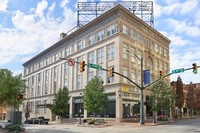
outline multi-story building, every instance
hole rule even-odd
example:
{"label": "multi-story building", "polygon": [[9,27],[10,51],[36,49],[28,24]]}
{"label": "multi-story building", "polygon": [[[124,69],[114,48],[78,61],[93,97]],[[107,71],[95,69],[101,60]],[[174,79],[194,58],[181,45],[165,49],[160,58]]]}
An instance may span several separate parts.
{"label": "multi-story building", "polygon": [[[64,33],[61,34],[61,40],[23,64],[24,68],[24,77],[27,81],[27,85],[28,87],[26,93],[27,97],[27,101],[25,101],[24,106],[26,102],[29,102],[31,110],[31,117],[35,117],[41,115],[48,117],[53,121],[57,118],[46,108],[38,108],[46,104],[52,103],[54,93],[65,86],[68,88],[71,97],[69,102],[70,106],[70,110],[69,117],[72,118],[78,115],[80,107],[82,107],[82,95],[85,87],[90,80],[96,75],[102,79],[104,88],[109,100],[106,110],[103,114],[103,116],[111,118],[116,118],[116,120],[121,120],[126,117],[133,117],[133,115],[139,113],[140,90],[136,86],[126,79],[120,76],[116,75],[110,78],[108,72],[87,67],[84,72],[80,73],[80,64],[77,63],[73,66],[69,66],[66,60],[60,60],[61,57],[71,58],[78,62],[82,61],[99,65],[106,69],[113,67],[115,71],[120,73],[126,76],[139,85],[141,84],[141,62],[138,58],[143,58],[143,69],[146,70],[146,69],[150,70],[150,77],[151,81],[155,80],[159,78],[159,71],[161,70],[168,74],[169,70],[169,46],[170,40],[164,36],[127,10],[122,5],[117,5],[97,18],[68,35]],[[85,109],[82,113],[86,118],[89,114]],[[146,89],[144,93],[145,96],[144,101],[148,93],[148,89]],[[169,78],[165,78],[168,83],[170,82]],[[149,113],[145,106],[145,112]]]}

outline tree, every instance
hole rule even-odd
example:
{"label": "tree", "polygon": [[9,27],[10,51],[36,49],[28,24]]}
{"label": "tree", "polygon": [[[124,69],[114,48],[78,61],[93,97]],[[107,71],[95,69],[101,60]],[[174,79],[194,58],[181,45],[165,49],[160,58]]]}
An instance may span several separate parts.
{"label": "tree", "polygon": [[[186,100],[186,105],[188,109],[192,110],[193,109],[195,108],[195,95],[194,86],[191,81],[190,83],[187,95]],[[190,110],[191,115],[192,113]]]}
{"label": "tree", "polygon": [[0,104],[1,104],[5,107],[14,107],[14,109],[17,109],[18,107],[19,102],[17,98],[17,97],[20,93],[25,91],[25,80],[22,79],[22,75],[13,76],[11,71],[7,69],[0,69],[0,100]]}
{"label": "tree", "polygon": [[183,84],[182,80],[180,76],[178,76],[176,84],[176,99],[175,104],[177,108],[178,106],[178,110],[179,109],[181,113],[180,117],[182,117],[182,113],[181,110],[184,104],[184,97],[183,88]]}
{"label": "tree", "polygon": [[106,106],[108,100],[106,94],[102,92],[104,92],[104,88],[103,88],[101,80],[96,76],[87,84],[87,86],[85,88],[83,99],[84,105],[84,109],[85,109],[89,112],[93,113],[95,118],[97,113],[103,112],[105,110]]}
{"label": "tree", "polygon": [[66,114],[69,114],[69,106],[68,102],[70,98],[69,95],[68,89],[65,87],[63,89],[59,89],[58,93],[55,94],[55,98],[51,107],[50,108],[53,114],[54,113],[55,115],[59,115],[57,116],[61,117],[61,122],[62,124],[62,120],[63,116],[66,116]]}
{"label": "tree", "polygon": [[152,86],[151,91],[149,98],[149,103],[151,107],[151,111],[156,111],[154,112],[161,111],[162,115],[165,112],[171,111],[170,110],[173,106],[174,105],[174,101],[175,97],[172,90],[168,87],[164,81],[161,80],[159,81],[155,84]]}
{"label": "tree", "polygon": [[30,109],[29,100],[26,104],[25,113],[25,115],[26,121],[28,117],[29,119],[30,115]]}
{"label": "tree", "polygon": [[195,101],[195,110],[198,111],[198,115],[199,117],[200,107],[200,88],[196,88],[195,93],[195,97],[194,95]]}

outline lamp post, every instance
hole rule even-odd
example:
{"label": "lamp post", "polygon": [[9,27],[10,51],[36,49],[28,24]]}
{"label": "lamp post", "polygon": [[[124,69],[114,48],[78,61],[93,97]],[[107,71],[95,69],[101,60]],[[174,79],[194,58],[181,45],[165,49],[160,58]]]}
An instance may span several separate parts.
{"label": "lamp post", "polygon": [[[79,124],[81,124],[81,112],[82,114],[81,105],[81,97],[80,97],[79,108],[79,116],[80,120],[79,118]],[[80,96],[83,96],[82,95],[82,93],[80,93]]]}
{"label": "lamp post", "polygon": [[140,102],[140,125],[144,125],[144,97],[143,92],[144,88],[143,81],[143,58],[142,57],[140,58],[135,54],[128,50],[125,50],[128,52],[132,54],[139,59],[137,60],[140,60],[141,64],[141,79],[140,94],[140,99],[141,97]]}

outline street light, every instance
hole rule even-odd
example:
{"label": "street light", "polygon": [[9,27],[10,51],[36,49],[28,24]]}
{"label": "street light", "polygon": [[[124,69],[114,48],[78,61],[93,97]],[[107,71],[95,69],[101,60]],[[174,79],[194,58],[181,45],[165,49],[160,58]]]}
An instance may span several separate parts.
{"label": "street light", "polygon": [[[79,118],[79,124],[81,124],[81,112],[82,114],[81,105],[81,97],[80,97],[79,106],[79,116],[80,120]],[[80,93],[80,96],[83,96],[82,95],[82,93]]]}
{"label": "street light", "polygon": [[128,52],[132,54],[139,59],[137,60],[140,60],[141,64],[141,86],[139,87],[140,89],[140,98],[141,96],[140,105],[140,125],[144,125],[144,99],[143,92],[144,88],[143,81],[143,58],[142,57],[140,58],[134,53],[128,50],[125,50]]}

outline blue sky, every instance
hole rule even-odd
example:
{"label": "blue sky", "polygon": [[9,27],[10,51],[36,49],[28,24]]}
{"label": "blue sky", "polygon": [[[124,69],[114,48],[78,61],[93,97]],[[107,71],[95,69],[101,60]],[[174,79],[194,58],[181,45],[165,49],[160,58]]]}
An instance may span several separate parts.
{"label": "blue sky", "polygon": [[[60,33],[66,32],[76,25],[76,0],[7,0],[0,0],[0,68],[7,68],[14,72],[15,74],[24,72],[22,64],[45,49],[52,45],[58,41]],[[154,4],[154,28],[171,40],[170,49],[170,69],[187,68],[192,67],[192,63],[196,63],[200,66],[200,46],[199,42],[200,38],[200,0],[153,0]],[[171,81],[176,81],[178,75],[180,75],[184,83],[187,84],[191,81],[194,83],[200,83],[200,69],[197,75],[193,74],[192,71],[187,71],[183,73],[177,74],[171,76]]]}

